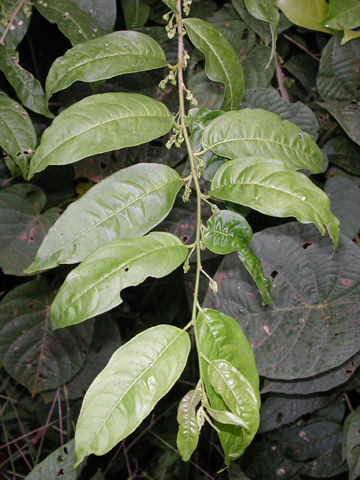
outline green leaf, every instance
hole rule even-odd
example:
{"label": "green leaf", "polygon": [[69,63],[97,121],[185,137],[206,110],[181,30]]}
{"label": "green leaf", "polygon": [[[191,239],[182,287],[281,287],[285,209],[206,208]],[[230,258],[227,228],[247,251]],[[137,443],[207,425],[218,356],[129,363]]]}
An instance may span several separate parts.
{"label": "green leaf", "polygon": [[360,165],[357,159],[360,155],[360,149],[346,137],[338,136],[332,138],[327,142],[325,144],[322,149],[326,155],[330,163],[348,172],[353,175],[360,176]]}
{"label": "green leaf", "polygon": [[58,328],[79,323],[91,317],[107,311],[123,302],[119,294],[125,287],[139,285],[149,276],[160,278],[172,272],[186,259],[187,249],[178,237],[164,232],[153,232],[144,237],[124,239],[111,242],[99,248],[86,259],[68,275],[53,303],[51,309],[51,320],[54,328]]}
{"label": "green leaf", "polygon": [[337,30],[340,27],[345,27],[349,29],[352,29],[360,26],[360,5],[358,0],[330,0],[329,7],[329,12],[327,17],[324,22],[326,27],[333,28]]}
{"label": "green leaf", "polygon": [[350,102],[348,101],[327,101],[324,103],[319,104],[326,109],[337,121],[344,130],[353,141],[360,145],[360,103],[355,101]]}
{"label": "green leaf", "polygon": [[101,469],[99,468],[96,473],[92,476],[90,480],[105,480],[105,478],[102,473]]}
{"label": "green leaf", "polygon": [[150,163],[148,164],[138,164],[121,170],[108,177],[93,187],[78,200],[70,205],[50,230],[43,242],[32,265],[26,269],[26,273],[32,273],[36,271],[55,267],[60,263],[78,263],[101,246],[116,239],[142,236],[153,228],[165,218],[171,209],[182,183],[180,178],[176,171],[165,165]]}
{"label": "green leaf", "polygon": [[275,63],[274,59],[271,59],[271,48],[264,46],[259,46],[252,49],[241,57],[241,63],[244,71],[245,81],[245,85],[251,85],[251,87],[268,87],[270,84],[275,72]]}
{"label": "green leaf", "polygon": [[196,448],[199,440],[199,427],[196,415],[196,408],[201,399],[201,394],[199,390],[190,390],[182,399],[178,406],[177,417],[177,421],[179,425],[179,428],[177,436],[177,447],[183,461],[188,461]]}
{"label": "green leaf", "polygon": [[360,37],[360,31],[358,30],[355,31],[344,28],[344,35],[341,41],[341,44],[344,45],[351,40],[355,39]]}
{"label": "green leaf", "polygon": [[177,11],[176,0],[162,0],[165,5],[170,8],[173,12],[177,13]]}
{"label": "green leaf", "polygon": [[212,121],[206,128],[204,132],[202,142],[205,149],[213,151],[215,154],[233,159],[251,156],[262,156],[266,158],[279,160],[287,167],[297,169],[306,169],[314,173],[322,172],[323,157],[319,148],[307,133],[303,133],[300,128],[287,120],[283,121],[278,115],[261,109],[242,109],[237,111],[227,112]]}
{"label": "green leaf", "polygon": [[26,480],[36,480],[53,479],[60,477],[64,480],[76,480],[78,473],[73,467],[75,459],[74,440],[71,440],[55,450],[44,459],[41,463],[37,464],[27,476]]}
{"label": "green leaf", "polygon": [[116,0],[71,0],[74,3],[82,10],[91,15],[102,32],[107,33],[113,31],[117,15]]}
{"label": "green leaf", "polygon": [[46,197],[42,189],[36,185],[24,184],[17,184],[5,188],[0,191],[0,215],[2,219],[0,226],[0,265],[5,274],[16,275],[20,276],[24,275],[23,271],[31,262],[45,235],[49,228],[55,221],[58,217],[58,209],[52,208],[41,214],[46,202]]}
{"label": "green leaf", "polygon": [[209,23],[199,19],[193,18],[184,19],[184,24],[188,35],[193,44],[205,55],[205,71],[210,80],[218,82],[224,83],[225,87],[224,99],[221,108],[224,110],[230,110],[238,107],[243,97],[245,88],[243,71],[236,53],[231,45],[215,27]]}
{"label": "green leaf", "polygon": [[220,210],[209,218],[207,222],[207,226],[203,228],[202,232],[203,234],[202,238],[205,245],[208,249],[215,253],[223,255],[227,254],[245,247],[250,243],[252,236],[252,231],[250,226],[243,216],[235,212],[224,210]]}
{"label": "green leaf", "polygon": [[54,332],[50,329],[49,314],[49,308],[53,293],[44,279],[27,282],[17,287],[4,297],[0,305],[0,358],[3,366],[10,375],[33,394],[55,388],[67,382],[80,370],[84,363],[89,349],[93,333],[93,327],[91,322],[81,325]]}
{"label": "green leaf", "polygon": [[96,378],[90,387],[85,396],[76,429],[75,438],[77,465],[88,455],[92,453],[99,455],[105,454],[119,442],[133,432],[142,421],[151,411],[159,400],[170,390],[184,369],[190,349],[190,339],[187,333],[175,327],[168,325],[160,325],[144,331],[122,346],[114,353],[106,367]]}
{"label": "green leaf", "polygon": [[283,167],[281,163],[274,159],[270,162],[259,157],[250,157],[228,162],[218,169],[213,179],[210,193],[213,197],[247,206],[267,215],[278,217],[295,217],[300,223],[314,223],[324,236],[326,227],[333,241],[335,250],[338,241],[339,233],[339,222],[330,209],[330,202],[328,196],[311,182],[306,176],[298,172]]}
{"label": "green leaf", "polygon": [[49,128],[45,130],[40,145],[34,155],[30,164],[29,178],[49,165],[61,165],[72,163],[88,156],[113,150],[143,144],[165,134],[171,129],[173,122],[173,117],[165,105],[143,95],[128,93],[104,93],[85,98],[60,113]]}
{"label": "green leaf", "polygon": [[144,26],[148,18],[150,11],[150,7],[148,3],[144,0],[121,0],[121,3],[124,14],[126,27],[130,30],[131,29],[142,27]]}
{"label": "green leaf", "polygon": [[227,411],[223,411],[215,410],[209,407],[207,407],[207,411],[217,422],[228,425],[232,425],[248,429],[248,424],[238,416],[231,412]]}
{"label": "green leaf", "polygon": [[7,50],[4,46],[0,44],[0,68],[4,73],[8,81],[14,89],[18,97],[25,106],[34,112],[39,113],[52,119],[53,115],[48,109],[44,92],[40,83],[32,74],[19,65],[19,55],[17,51],[13,50]]}
{"label": "green leaf", "polygon": [[249,26],[251,31],[253,31],[258,34],[265,44],[265,45],[269,45],[271,38],[270,25],[254,17],[248,13],[244,0],[231,0],[232,5],[244,22]]}
{"label": "green leaf", "polygon": [[303,0],[300,2],[297,0],[275,0],[276,6],[295,24],[308,29],[332,34],[332,30],[324,27],[323,24],[328,14],[329,8],[329,4],[324,0],[316,0],[316,3],[312,0]]}
{"label": "green leaf", "polygon": [[28,164],[33,151],[35,150],[37,141],[35,130],[28,114],[22,106],[10,98],[0,94],[0,146],[10,156],[19,167],[24,178],[27,176]]}
{"label": "green leaf", "polygon": [[149,36],[142,33],[129,31],[118,31],[89,41],[78,45],[67,51],[64,56],[58,58],[51,67],[46,81],[46,94],[49,99],[55,92],[65,89],[76,81],[93,82],[110,78],[118,75],[143,71],[163,67],[167,64],[164,52],[158,43]]}
{"label": "green leaf", "polygon": [[[216,296],[210,291],[203,302],[208,307],[216,307],[237,320],[255,350],[256,362],[260,375],[277,380],[299,380],[322,374],[341,365],[352,372],[354,367],[352,360],[359,350],[359,330],[356,326],[359,313],[360,283],[360,257],[358,247],[345,237],[341,236],[337,250],[330,259],[331,243],[327,237],[322,238],[313,226],[292,222],[254,234],[250,247],[261,260],[265,275],[272,279],[273,306],[262,306],[258,293],[245,269],[235,261],[236,256],[232,254],[225,257],[214,278],[218,285],[218,292]],[[345,381],[351,374],[344,371],[341,377]],[[324,380],[321,391],[327,390]],[[296,393],[302,393],[299,387]],[[243,374],[242,369],[235,365]]]}
{"label": "green leaf", "polygon": [[357,407],[356,410],[352,411],[347,417],[344,424],[344,428],[343,433],[344,437],[342,453],[344,458],[346,458],[349,470],[349,480],[355,480],[359,477],[360,473],[360,443],[359,439],[360,421],[360,407]]}
{"label": "green leaf", "polygon": [[253,253],[251,249],[247,247],[244,247],[238,250],[238,256],[243,263],[246,269],[255,281],[258,288],[262,296],[263,300],[265,304],[272,304],[273,301],[270,295],[271,283],[269,279],[265,277],[261,263],[258,257]]}
{"label": "green leaf", "polygon": [[90,40],[102,34],[93,17],[80,8],[77,4],[70,0],[46,0],[46,2],[42,0],[35,0],[33,3],[37,10],[51,23],[56,23],[59,29],[70,41],[72,45]]}
{"label": "green leaf", "polygon": [[[5,47],[9,49],[15,49],[25,36],[30,22],[32,11],[32,7],[29,3],[25,2],[21,5],[20,9],[18,9],[19,5],[19,0],[3,0],[1,4],[2,21],[0,23],[0,35],[1,39],[5,35],[3,39]],[[8,23],[13,16],[16,11],[16,13],[10,26]],[[7,30],[6,35],[5,30]]]}

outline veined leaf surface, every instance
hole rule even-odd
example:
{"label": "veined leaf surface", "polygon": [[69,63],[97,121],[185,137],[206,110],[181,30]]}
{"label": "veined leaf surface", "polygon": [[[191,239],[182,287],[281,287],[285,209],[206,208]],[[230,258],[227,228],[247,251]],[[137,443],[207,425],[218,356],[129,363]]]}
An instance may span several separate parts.
{"label": "veined leaf surface", "polygon": [[51,453],[41,462],[35,466],[27,476],[27,480],[35,480],[54,479],[62,476],[64,480],[76,480],[78,472],[73,467],[75,459],[74,441],[73,439],[63,445],[62,445]]}
{"label": "veined leaf surface", "polygon": [[151,411],[159,400],[169,391],[181,374],[185,366],[190,348],[190,342],[189,335],[178,328],[168,325],[160,325],[149,329],[139,334],[116,351],[105,368],[95,379],[86,394],[84,400],[78,421],[75,436],[76,466],[88,455],[92,453],[103,455],[124,438],[134,431],[141,422]]}
{"label": "veined leaf surface", "polygon": [[205,149],[213,151],[215,154],[232,159],[250,156],[263,156],[264,158],[281,160],[283,164],[289,168],[298,169],[306,169],[314,173],[322,172],[323,159],[320,149],[307,133],[302,132],[300,128],[287,120],[283,121],[278,115],[261,109],[245,109],[239,110],[225,113],[211,122],[206,128],[203,135],[202,142]]}
{"label": "veined leaf surface", "polygon": [[70,272],[58,293],[51,307],[51,320],[54,328],[58,328],[79,323],[86,319],[109,310],[123,302],[118,292],[129,286],[134,286],[139,284],[149,276],[157,278],[165,276],[173,271],[185,260],[188,250],[182,243],[180,239],[171,234],[163,232],[153,232],[144,237],[127,239],[114,241],[98,249],[84,260],[80,265]]}
{"label": "veined leaf surface", "polygon": [[6,20],[9,21],[11,17],[13,20],[12,25],[16,28],[9,28],[4,39],[4,47],[11,49],[16,49],[17,45],[22,41],[27,31],[31,19],[32,7],[28,2],[24,3],[18,10],[19,2],[16,0],[2,0],[1,4],[2,12],[2,16],[5,21],[4,24],[0,21],[0,38],[3,35],[5,30],[8,26]]}
{"label": "veined leaf surface", "polygon": [[142,236],[162,221],[172,208],[176,196],[182,185],[181,179],[176,171],[165,165],[149,163],[134,165],[116,172],[93,187],[78,200],[70,205],[50,230],[43,242],[32,265],[26,269],[26,273],[31,273],[36,271],[54,267],[61,263],[79,263],[87,256],[101,246],[116,239]]}
{"label": "veined leaf surface", "polygon": [[110,78],[121,74],[138,72],[163,67],[167,64],[164,52],[158,43],[149,36],[139,32],[131,31],[117,31],[75,46],[67,51],[65,55],[56,59],[49,71],[46,82],[46,94],[49,99],[54,93],[71,85],[76,81],[93,82]]}
{"label": "veined leaf surface", "polygon": [[199,390],[190,390],[182,399],[178,407],[177,417],[177,421],[179,425],[179,428],[177,436],[177,446],[183,461],[188,461],[197,446],[199,438],[199,427],[196,415],[196,408],[201,399],[201,394]]}
{"label": "veined leaf surface", "polygon": [[251,157],[228,162],[218,169],[212,182],[210,194],[216,198],[241,204],[257,210],[265,214],[277,217],[295,217],[300,223],[314,223],[323,235],[326,227],[332,239],[335,249],[339,238],[339,222],[330,209],[330,201],[327,195],[317,187],[303,174],[286,168],[278,161],[274,159],[270,162],[259,157]]}
{"label": "veined leaf surface", "polygon": [[297,25],[310,29],[327,33],[332,33],[332,30],[325,28],[323,24],[328,14],[329,8],[329,4],[324,0],[303,0],[300,2],[297,0],[276,0],[275,3],[290,20]]}
{"label": "veined leaf surface", "polygon": [[121,3],[125,19],[127,29],[132,29],[142,27],[144,26],[148,18],[150,11],[150,5],[144,0],[121,0]]}
{"label": "veined leaf surface", "polygon": [[238,107],[243,97],[245,89],[244,74],[236,52],[231,45],[215,27],[209,23],[200,19],[192,18],[184,19],[184,24],[190,39],[197,49],[199,49],[205,56],[205,70],[208,77],[213,81],[224,83],[225,87],[225,92],[223,102],[221,108],[224,110],[230,110]]}
{"label": "veined leaf surface", "polygon": [[117,17],[117,13],[116,0],[71,0],[74,3],[82,10],[91,15],[91,16],[95,21],[97,26],[105,33],[109,33],[113,31],[115,22]]}
{"label": "veined leaf surface", "polygon": [[331,27],[329,28],[339,29],[339,26],[345,27],[348,29],[352,29],[358,27],[360,24],[360,3],[356,0],[330,0],[329,5],[329,12],[327,17],[325,21],[326,26]]}
{"label": "veined leaf surface", "polygon": [[248,246],[243,248],[239,249],[238,254],[239,259],[242,261],[246,269],[255,281],[258,288],[263,298],[265,304],[272,304],[273,301],[270,295],[271,283],[269,279],[265,277],[261,263],[259,259]]}
{"label": "veined leaf surface", "polygon": [[355,410],[350,413],[345,420],[343,433],[344,437],[342,448],[342,454],[344,458],[346,458],[349,470],[349,480],[355,480],[359,478],[360,472],[360,442],[359,438],[360,422],[360,407],[358,406]]}
{"label": "veined leaf surface", "polygon": [[71,106],[59,114],[49,128],[45,130],[40,145],[34,155],[30,164],[29,178],[49,165],[61,165],[72,163],[88,156],[126,147],[135,146],[152,140],[167,133],[173,125],[173,117],[165,105],[141,94],[121,93],[104,93],[88,97]]}

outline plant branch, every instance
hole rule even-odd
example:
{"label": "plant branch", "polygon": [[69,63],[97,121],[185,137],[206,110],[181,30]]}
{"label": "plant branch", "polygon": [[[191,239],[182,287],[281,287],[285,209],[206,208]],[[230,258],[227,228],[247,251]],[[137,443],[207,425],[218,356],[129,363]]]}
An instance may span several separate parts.
{"label": "plant branch", "polygon": [[319,57],[315,54],[314,54],[305,47],[299,43],[291,37],[286,34],[283,34],[282,36],[297,46],[309,55],[318,62],[320,62],[320,61]]}
{"label": "plant branch", "polygon": [[4,44],[4,41],[17,15],[22,7],[26,1],[27,0],[21,0],[20,2],[14,11],[11,15],[9,22],[6,27],[0,39],[0,44]]}
{"label": "plant branch", "polygon": [[288,93],[284,86],[284,82],[285,76],[283,72],[279,61],[277,52],[275,52],[274,58],[275,56],[276,73],[278,85],[280,91],[281,97],[288,101],[289,101],[289,98]]}

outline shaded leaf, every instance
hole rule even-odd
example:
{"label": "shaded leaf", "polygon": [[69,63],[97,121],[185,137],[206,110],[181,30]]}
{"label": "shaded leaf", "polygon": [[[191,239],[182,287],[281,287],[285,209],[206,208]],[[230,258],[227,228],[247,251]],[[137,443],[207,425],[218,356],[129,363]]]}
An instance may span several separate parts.
{"label": "shaded leaf", "polygon": [[8,81],[14,89],[19,99],[26,107],[35,112],[43,115],[52,119],[53,115],[49,110],[45,98],[45,94],[39,81],[29,72],[19,65],[19,55],[17,51],[13,50],[7,50],[4,46],[0,44],[0,68],[4,73]]}
{"label": "shaded leaf", "polygon": [[265,214],[280,217],[294,216],[300,223],[314,223],[323,235],[326,227],[332,239],[335,249],[337,244],[339,235],[339,223],[330,210],[330,202],[328,196],[311,182],[306,176],[298,172],[283,167],[281,163],[274,159],[270,161],[257,157],[250,157],[228,162],[218,169],[212,181],[210,193],[213,197],[247,206],[257,210]]}
{"label": "shaded leaf", "polygon": [[262,262],[265,275],[272,279],[272,295],[274,306],[262,307],[258,294],[244,268],[235,262],[232,254],[225,257],[215,277],[218,285],[218,295],[209,292],[205,300],[205,305],[217,308],[236,319],[244,331],[255,352],[257,367],[261,375],[278,380],[305,379],[328,371],[343,364],[359,351],[359,343],[357,323],[359,315],[360,256],[357,246],[344,236],[340,238],[339,245],[334,255],[330,259],[331,247],[329,238],[321,238],[312,226],[289,223],[278,227],[266,229],[254,235],[250,246]]}
{"label": "shaded leaf", "polygon": [[101,469],[99,468],[95,474],[95,475],[92,476],[90,480],[105,480],[105,478],[102,473]]}
{"label": "shaded leaf", "polygon": [[56,92],[65,88],[77,81],[92,82],[109,78],[126,73],[131,73],[163,67],[167,64],[164,52],[158,43],[149,36],[139,32],[125,31],[117,31],[75,46],[67,51],[64,56],[60,57],[54,62],[49,71],[46,82],[46,93],[48,99]]}
{"label": "shaded leaf", "polygon": [[135,146],[147,142],[167,133],[173,125],[173,117],[165,105],[143,95],[127,93],[104,93],[85,98],[61,112],[55,119],[50,127],[45,130],[41,142],[32,159],[30,166],[29,178],[49,165],[62,165],[74,162],[91,155],[126,147]]}
{"label": "shaded leaf", "polygon": [[208,76],[206,74],[203,70],[195,74],[194,74],[188,82],[188,87],[196,99],[198,103],[196,104],[201,108],[208,108],[216,110],[222,108],[223,98],[223,85],[219,83],[215,83],[209,80]]}
{"label": "shaded leaf", "polygon": [[315,89],[316,80],[316,76],[318,71],[319,64],[315,59],[304,53],[305,54],[299,53],[301,54],[292,55],[284,64],[284,68],[290,72],[305,88],[309,93]]}
{"label": "shaded leaf", "polygon": [[360,26],[360,3],[356,0],[330,0],[329,5],[329,12],[327,17],[325,21],[325,25],[330,28],[338,29],[340,26],[352,29]]}
{"label": "shaded leaf", "polygon": [[59,29],[70,41],[72,45],[90,40],[102,34],[93,17],[80,8],[77,3],[71,0],[48,0],[45,2],[42,0],[34,0],[33,4],[39,12],[42,15],[51,23],[55,23]]}
{"label": "shaded leaf", "polygon": [[360,145],[360,103],[355,102],[341,101],[328,101],[321,104],[338,122],[345,131],[353,141]]}
{"label": "shaded leaf", "polygon": [[[2,15],[4,23],[0,21],[0,37],[6,36],[3,39],[5,47],[9,49],[15,49],[25,36],[31,19],[32,7],[28,2],[24,3],[17,12],[11,25],[7,24],[9,22],[19,5],[19,0],[2,0],[1,9],[2,7]],[[5,33],[6,28],[7,30],[6,35]]]}
{"label": "shaded leaf", "polygon": [[327,33],[332,33],[331,30],[323,26],[323,24],[328,14],[329,8],[329,4],[324,0],[318,0],[315,2],[311,0],[304,0],[300,3],[296,0],[275,0],[275,3],[280,10],[295,24],[311,30],[321,31]]}
{"label": "shaded leaf", "polygon": [[176,0],[162,0],[164,4],[168,7],[174,12],[176,13],[177,11]]}
{"label": "shaded leaf", "polygon": [[248,53],[255,44],[256,40],[255,32],[249,28],[245,22],[241,21],[233,8],[224,6],[221,10],[217,11],[211,18],[211,23],[215,25],[216,27],[231,44],[241,60],[244,54]]}
{"label": "shaded leaf", "polygon": [[243,97],[245,89],[243,71],[235,51],[231,45],[215,27],[209,23],[199,19],[193,18],[184,19],[184,24],[190,39],[197,49],[199,49],[205,56],[205,70],[208,77],[213,81],[224,83],[225,87],[224,97],[221,109],[228,110],[238,107]]}
{"label": "shaded leaf", "polygon": [[28,114],[22,106],[10,98],[0,94],[0,146],[14,161],[19,168],[25,179],[27,175],[28,163],[33,151],[35,150],[37,140],[35,130]]}
{"label": "shaded leaf", "polygon": [[201,394],[199,390],[190,390],[182,399],[178,406],[177,415],[177,420],[179,427],[177,437],[177,447],[183,461],[188,461],[195,450],[197,446],[199,438],[199,427],[196,415],[196,408],[201,399]]}
{"label": "shaded leaf", "polygon": [[127,239],[114,241],[99,248],[87,258],[67,276],[54,301],[51,308],[51,319],[54,329],[78,323],[91,317],[105,312],[123,302],[119,294],[125,287],[138,285],[149,276],[160,278],[172,272],[186,259],[187,249],[177,237],[165,232],[153,232],[144,237]]}
{"label": "shaded leaf", "polygon": [[318,173],[322,171],[323,158],[320,150],[308,134],[302,132],[300,128],[287,120],[283,121],[278,115],[261,109],[246,109],[236,111],[227,112],[212,121],[205,129],[202,141],[204,149],[212,151],[218,155],[234,159],[255,155],[282,161],[285,166],[296,169],[307,169],[314,173]]}
{"label": "shaded leaf", "polygon": [[75,4],[93,17],[97,25],[103,33],[107,33],[111,32],[114,28],[115,23],[117,14],[116,4],[116,0],[71,0]]}
{"label": "shaded leaf", "polygon": [[360,407],[357,407],[356,410],[352,411],[347,417],[344,424],[344,428],[343,432],[344,438],[342,452],[343,457],[346,458],[349,470],[349,480],[355,480],[359,477],[360,473],[360,441],[359,437],[360,423]]}
{"label": "shaded leaf", "polygon": [[46,197],[42,189],[36,185],[24,184],[17,184],[5,188],[0,191],[0,215],[2,219],[0,226],[0,264],[5,274],[17,275],[20,276],[24,275],[23,270],[30,264],[46,233],[49,228],[55,221],[58,217],[58,209],[52,208],[41,214],[46,202]]}
{"label": "shaded leaf", "polygon": [[185,366],[190,348],[190,339],[187,333],[175,327],[168,325],[160,325],[144,331],[122,346],[114,353],[106,367],[96,378],[86,393],[77,424],[75,437],[77,465],[90,453],[101,455],[107,452],[120,441],[134,431],[141,422],[151,411],[159,400],[169,391],[181,374]]}
{"label": "shaded leaf", "polygon": [[325,152],[329,162],[337,166],[354,175],[360,176],[360,165],[357,159],[360,155],[359,147],[352,143],[349,139],[345,137],[338,136],[330,139],[323,147],[323,152]]}
{"label": "shaded leaf", "polygon": [[30,480],[34,480],[55,479],[60,476],[64,480],[76,480],[78,473],[73,467],[75,459],[74,440],[70,440],[70,441],[56,449],[41,462],[35,466],[25,479]]}
{"label": "shaded leaf", "polygon": [[270,25],[252,16],[248,11],[245,4],[244,0],[231,0],[232,5],[244,22],[249,25],[250,29],[257,33],[264,42],[266,46],[270,44],[271,38]]}
{"label": "shaded leaf", "polygon": [[[270,59],[271,53],[271,48],[263,46],[259,46],[254,48],[242,57],[241,62],[244,71],[245,81],[245,85],[249,85],[253,88],[258,87],[268,87],[275,72],[275,60]],[[270,60],[270,64],[268,64]]]}
{"label": "shaded leaf", "polygon": [[271,284],[270,280],[266,277],[265,277],[261,263],[258,257],[254,254],[250,248],[246,247],[239,249],[238,258],[242,261],[246,269],[255,281],[261,295],[265,304],[272,304],[273,302],[270,294]]}
{"label": "shaded leaf", "polygon": [[27,282],[17,287],[4,297],[0,305],[0,355],[2,364],[7,371],[15,380],[23,385],[33,394],[58,387],[72,378],[84,364],[90,345],[93,333],[93,327],[91,322],[82,325],[53,332],[50,327],[49,316],[49,307],[53,295],[44,279]]}
{"label": "shaded leaf", "polygon": [[139,28],[144,26],[148,18],[150,10],[149,4],[144,0],[121,0],[122,9],[124,13],[125,21],[127,29]]}
{"label": "shaded leaf", "polygon": [[26,273],[31,273],[36,271],[54,267],[61,263],[79,263],[86,257],[103,245],[117,239],[142,236],[162,221],[172,208],[176,196],[182,185],[180,178],[176,171],[164,165],[154,164],[137,164],[115,173],[93,187],[78,200],[70,205],[50,230],[43,242],[32,265],[26,269]]}

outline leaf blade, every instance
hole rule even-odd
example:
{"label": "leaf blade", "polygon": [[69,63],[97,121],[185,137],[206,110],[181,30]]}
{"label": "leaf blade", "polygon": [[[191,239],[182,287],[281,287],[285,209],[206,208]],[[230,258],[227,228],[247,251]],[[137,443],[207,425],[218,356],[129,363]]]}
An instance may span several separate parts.
{"label": "leaf blade", "polygon": [[196,407],[201,399],[201,394],[199,390],[190,390],[182,399],[179,404],[177,414],[177,420],[179,427],[177,437],[177,447],[183,461],[188,461],[196,448],[198,443],[200,430],[196,416]]}

